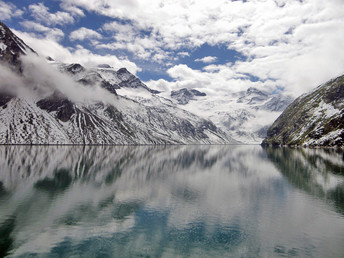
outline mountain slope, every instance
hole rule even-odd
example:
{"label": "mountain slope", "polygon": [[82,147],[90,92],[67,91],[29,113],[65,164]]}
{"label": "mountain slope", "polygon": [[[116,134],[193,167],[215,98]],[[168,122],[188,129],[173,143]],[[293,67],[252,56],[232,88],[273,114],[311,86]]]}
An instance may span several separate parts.
{"label": "mountain slope", "polygon": [[245,91],[235,92],[228,91],[220,97],[216,97],[212,94],[195,95],[190,92],[193,90],[186,90],[191,94],[185,93],[183,89],[172,93],[164,92],[158,94],[168,99],[177,106],[204,118],[212,121],[218,127],[225,131],[234,138],[244,143],[254,144],[261,143],[266,136],[267,129],[281,113],[292,101],[290,97],[275,93],[273,94],[251,87]]}
{"label": "mountain slope", "polygon": [[301,96],[294,101],[271,126],[268,131],[267,138],[263,141],[262,145],[294,145],[317,146],[344,146],[344,74],[318,87],[312,92]]}
{"label": "mountain slope", "polygon": [[28,52],[35,53],[35,51],[28,46],[19,38],[14,34],[11,31],[5,24],[0,21],[0,59],[2,62],[9,63],[13,69],[20,72],[21,70],[21,63],[20,58],[19,60],[20,55],[28,53]]}
{"label": "mountain slope", "polygon": [[194,100],[196,96],[197,97],[201,97],[206,96],[206,94],[197,90],[193,89],[189,90],[185,88],[183,88],[181,89],[176,91],[172,91],[170,97],[171,95],[171,98],[176,100],[179,103],[177,104],[183,105],[188,104],[190,100]]}
{"label": "mountain slope", "polygon": [[[47,65],[47,61],[39,57],[22,41],[13,34],[4,24],[0,24],[2,36],[0,40],[1,50],[0,60],[6,64],[0,75],[6,79],[4,71],[8,66],[18,73],[7,71],[18,83],[0,82],[0,144],[167,144],[232,143],[236,142],[211,122],[167,103],[161,98],[155,95],[156,91],[150,89],[135,76],[124,68],[117,70],[105,65],[95,68],[87,69],[79,64],[57,64],[62,73],[53,64]],[[139,94],[143,91],[155,99],[154,105],[148,105],[135,99],[131,99],[117,94],[117,89],[129,89]],[[11,94],[6,90],[11,87]]]}

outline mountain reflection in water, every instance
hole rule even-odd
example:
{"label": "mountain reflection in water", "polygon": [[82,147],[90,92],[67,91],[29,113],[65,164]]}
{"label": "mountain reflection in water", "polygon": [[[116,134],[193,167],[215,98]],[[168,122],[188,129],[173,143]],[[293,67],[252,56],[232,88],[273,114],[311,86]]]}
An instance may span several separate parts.
{"label": "mountain reflection in water", "polygon": [[197,257],[222,256],[244,257],[287,256],[339,256],[344,253],[343,180],[343,153],[323,150],[263,149],[259,146],[201,146],[0,146],[0,255],[26,256],[30,255],[51,256],[133,257],[138,256],[156,257],[167,256]]}
{"label": "mountain reflection in water", "polygon": [[293,186],[306,192],[335,206],[338,212],[344,214],[344,153],[342,149],[311,149],[271,148],[266,149],[269,158]]}

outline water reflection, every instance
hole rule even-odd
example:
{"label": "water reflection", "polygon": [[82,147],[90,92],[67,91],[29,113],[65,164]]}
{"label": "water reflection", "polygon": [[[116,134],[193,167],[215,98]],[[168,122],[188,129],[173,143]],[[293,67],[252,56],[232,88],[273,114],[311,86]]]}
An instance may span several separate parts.
{"label": "water reflection", "polygon": [[[337,256],[343,253],[344,230],[343,217],[332,212],[340,211],[344,196],[329,194],[334,189],[342,189],[342,162],[337,154],[319,153],[316,158],[306,151],[301,154],[292,150],[264,150],[258,146],[117,146],[113,147],[47,146],[0,146],[0,255],[26,256],[31,255],[112,257],[137,256],[157,257],[166,256],[201,257],[218,256],[260,257],[271,256]],[[321,185],[323,194],[318,194],[319,182],[326,182]],[[337,208],[332,209],[332,200]]]}
{"label": "water reflection", "polygon": [[344,213],[344,153],[342,149],[311,149],[271,148],[267,148],[266,151],[269,157],[291,184],[300,189],[335,206],[338,212]]}

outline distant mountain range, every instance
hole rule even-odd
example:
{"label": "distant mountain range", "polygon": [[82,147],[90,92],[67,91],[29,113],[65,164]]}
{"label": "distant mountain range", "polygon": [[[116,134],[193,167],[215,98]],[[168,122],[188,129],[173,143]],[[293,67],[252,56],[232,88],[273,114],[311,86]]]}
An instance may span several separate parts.
{"label": "distant mountain range", "polygon": [[219,98],[209,95],[194,89],[183,89],[169,93],[163,92],[160,95],[172,100],[174,104],[197,115],[210,120],[218,127],[227,132],[234,138],[244,143],[261,143],[265,137],[268,128],[287,106],[292,102],[293,98],[276,93],[272,94],[256,88],[250,87],[246,91],[232,92],[229,89],[227,93]]}
{"label": "distant mountain range", "polygon": [[[156,95],[158,92],[149,88],[125,68],[116,70],[107,65],[102,65],[88,70],[80,64],[65,64],[55,62],[51,57],[46,60],[37,56],[36,52],[15,35],[11,31],[5,24],[0,23],[0,60],[3,68],[2,75],[6,80],[0,83],[0,143],[5,144],[202,144],[212,144],[237,143],[229,135],[209,121],[175,106]],[[125,97],[116,92],[122,89],[127,89],[150,95],[154,100],[154,105],[148,105],[137,100]],[[17,82],[6,79],[10,76],[14,78]],[[84,97],[85,93],[91,99]]]}
{"label": "distant mountain range", "polygon": [[0,22],[0,144],[210,144],[261,143],[264,138],[263,145],[342,146],[344,133],[344,100],[344,76],[339,77],[298,98],[292,103],[292,98],[277,92],[272,93],[252,87],[244,91],[235,92],[230,90],[220,98],[200,89],[183,89],[161,92],[150,88],[125,68],[116,69],[106,64],[101,64],[96,67],[87,68],[77,63],[69,64],[58,62],[50,57],[45,58],[41,57],[12,32],[6,25]]}

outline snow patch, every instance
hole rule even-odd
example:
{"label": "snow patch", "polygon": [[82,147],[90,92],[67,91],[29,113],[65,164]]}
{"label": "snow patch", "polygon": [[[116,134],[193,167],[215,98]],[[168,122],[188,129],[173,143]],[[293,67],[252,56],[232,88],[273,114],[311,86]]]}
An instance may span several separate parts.
{"label": "snow patch", "polygon": [[6,45],[2,42],[0,42],[0,49],[1,51],[5,51],[7,49],[7,45]]}

